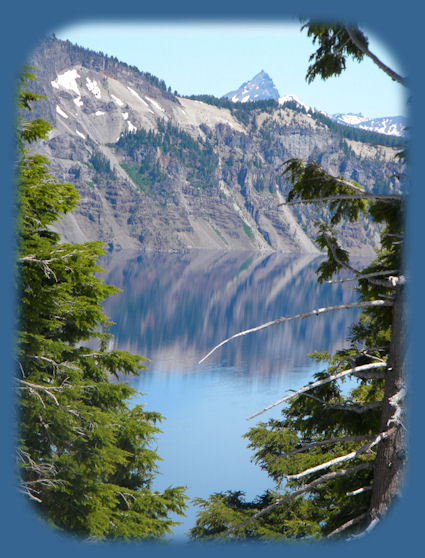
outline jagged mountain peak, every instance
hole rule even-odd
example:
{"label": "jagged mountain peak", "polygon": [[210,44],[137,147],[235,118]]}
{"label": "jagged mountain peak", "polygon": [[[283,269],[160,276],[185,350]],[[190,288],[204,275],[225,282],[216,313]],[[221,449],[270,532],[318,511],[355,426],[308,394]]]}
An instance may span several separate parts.
{"label": "jagged mountain peak", "polygon": [[278,99],[280,95],[270,76],[263,69],[251,79],[243,84],[237,89],[227,93],[222,96],[236,102],[248,102],[273,99]]}

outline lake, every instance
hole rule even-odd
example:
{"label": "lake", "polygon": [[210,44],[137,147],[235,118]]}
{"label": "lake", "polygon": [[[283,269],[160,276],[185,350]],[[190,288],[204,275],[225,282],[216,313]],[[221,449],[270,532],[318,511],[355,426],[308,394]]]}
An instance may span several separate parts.
{"label": "lake", "polygon": [[[290,254],[247,252],[192,251],[185,253],[114,253],[104,258],[100,264],[109,271],[103,276],[107,282],[120,287],[123,292],[105,301],[105,312],[114,321],[112,347],[140,354],[149,358],[148,369],[130,383],[142,394],[133,403],[144,403],[146,410],[158,411],[166,417],[157,438],[157,450],[162,459],[153,488],[160,490],[171,485],[186,485],[188,497],[206,497],[213,492],[242,489],[249,500],[273,485],[265,473],[250,461],[251,455],[242,436],[257,422],[281,415],[279,406],[248,422],[245,418],[281,397],[290,389],[296,389],[307,383],[320,368],[307,354],[315,350],[331,352],[346,345],[350,326],[358,315],[358,310],[344,310],[278,325],[236,339],[219,349],[201,365],[196,363],[214,346],[232,334],[282,316],[302,313],[316,308],[355,301],[357,295],[352,289],[353,283],[318,284],[315,272],[321,258]],[[183,541],[188,530],[195,523],[196,509],[191,503],[183,523],[175,528],[170,540]]]}

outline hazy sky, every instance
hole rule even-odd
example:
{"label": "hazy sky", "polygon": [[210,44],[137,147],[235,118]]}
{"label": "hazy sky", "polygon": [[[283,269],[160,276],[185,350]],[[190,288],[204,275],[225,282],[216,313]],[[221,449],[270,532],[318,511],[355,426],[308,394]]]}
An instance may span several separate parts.
{"label": "hazy sky", "polygon": [[[405,89],[392,81],[368,59],[360,63],[350,62],[345,73],[339,77],[324,81],[317,79],[310,85],[306,84],[305,77],[309,56],[315,49],[305,31],[301,32],[299,22],[286,20],[281,23],[190,22],[186,23],[160,22],[94,22],[86,21],[54,31],[58,38],[67,39],[82,46],[114,56],[120,60],[163,79],[172,90],[184,95],[206,93],[219,97],[241,85],[263,69],[271,76],[281,96],[293,94],[308,105],[331,114],[339,112],[360,112],[370,117],[391,116],[406,114]],[[364,30],[370,39],[370,49],[392,68],[403,74],[396,53],[391,50],[391,45],[385,45],[368,30]]]}

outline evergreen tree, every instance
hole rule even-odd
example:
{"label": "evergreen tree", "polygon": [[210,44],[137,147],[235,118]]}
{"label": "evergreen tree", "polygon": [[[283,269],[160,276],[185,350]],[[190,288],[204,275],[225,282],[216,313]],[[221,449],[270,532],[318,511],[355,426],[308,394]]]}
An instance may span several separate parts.
{"label": "evergreen tree", "polygon": [[[17,272],[19,298],[17,328],[17,377],[19,416],[18,460],[22,490],[40,513],[56,528],[84,537],[105,539],[158,538],[170,531],[174,522],[168,517],[171,511],[183,516],[185,497],[183,487],[168,488],[162,492],[153,491],[151,487],[159,457],[151,446],[162,418],[158,413],[145,411],[142,405],[129,405],[136,391],[118,378],[122,375],[137,375],[144,367],[142,357],[125,352],[107,349],[109,320],[102,311],[102,301],[119,290],[104,283],[97,274],[102,271],[96,261],[104,253],[101,243],[95,242],[74,245],[63,243],[53,227],[61,215],[72,210],[78,201],[78,195],[73,185],[57,183],[48,172],[48,159],[39,155],[29,155],[27,144],[45,138],[52,126],[43,120],[19,123],[17,139],[19,149],[18,180]],[[21,90],[19,97],[19,109],[29,110],[37,95]],[[34,78],[29,72],[25,72],[23,81]]]}
{"label": "evergreen tree", "polygon": [[[219,493],[197,502],[201,506],[196,525],[191,532],[193,538],[232,538],[301,539],[348,536],[372,528],[382,517],[400,490],[405,456],[403,403],[405,388],[405,316],[403,261],[403,199],[401,195],[366,193],[357,182],[329,175],[319,164],[295,159],[287,161],[285,171],[293,184],[286,203],[329,204],[330,218],[329,223],[317,222],[317,243],[328,255],[317,270],[319,281],[330,280],[344,268],[357,283],[358,303],[314,310],[298,316],[287,316],[235,335],[221,343],[206,355],[233,338],[290,320],[356,305],[363,309],[360,319],[351,329],[349,347],[332,355],[325,353],[311,355],[325,365],[310,383],[254,414],[252,418],[277,405],[286,403],[280,419],[271,419],[252,428],[246,435],[256,463],[267,472],[276,485],[275,492],[269,491],[252,502],[245,502],[241,492]],[[311,58],[307,79],[337,75],[344,70],[347,56],[359,60],[368,55],[395,81],[404,84],[404,79],[381,63],[369,50],[367,39],[358,28],[307,22],[308,33],[320,46]],[[375,260],[364,269],[358,270],[351,265],[348,253],[339,246],[334,226],[342,220],[355,221],[362,212],[381,224],[381,247]],[[349,376],[356,384],[350,390],[344,389],[343,380]]]}

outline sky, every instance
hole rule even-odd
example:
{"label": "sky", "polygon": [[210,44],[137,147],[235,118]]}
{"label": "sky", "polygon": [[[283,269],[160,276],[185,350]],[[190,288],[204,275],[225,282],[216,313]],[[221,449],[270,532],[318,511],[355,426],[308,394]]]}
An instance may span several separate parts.
{"label": "sky", "polygon": [[[280,23],[251,23],[194,21],[184,23],[170,22],[98,22],[84,21],[54,31],[57,37],[112,56],[164,80],[167,86],[183,95],[200,94],[210,94],[220,97],[249,80],[262,70],[266,71],[274,82],[281,96],[292,94],[311,107],[333,114],[341,112],[361,113],[370,117],[406,115],[406,101],[404,88],[390,79],[368,58],[359,63],[349,61],[345,74],[325,81],[317,79],[311,84],[306,84],[305,77],[309,57],[315,49],[305,31],[300,32],[300,22],[285,20]],[[390,67],[403,74],[396,53],[369,31],[365,30],[370,42],[370,49]]]}

